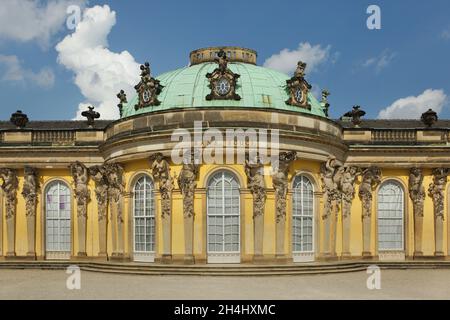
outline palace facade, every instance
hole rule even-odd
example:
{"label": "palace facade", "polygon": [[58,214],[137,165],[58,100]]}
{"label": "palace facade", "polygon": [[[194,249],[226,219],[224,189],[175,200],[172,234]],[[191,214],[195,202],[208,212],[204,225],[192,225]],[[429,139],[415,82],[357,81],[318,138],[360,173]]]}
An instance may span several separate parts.
{"label": "palace facade", "polygon": [[[432,109],[416,120],[364,120],[364,110],[356,106],[337,121],[328,117],[328,92],[324,91],[320,102],[311,93],[311,86],[306,80],[304,63],[299,62],[293,77],[257,65],[256,51],[235,47],[216,47],[191,51],[189,66],[153,77],[148,63],[141,66],[141,81],[135,86],[136,92],[118,92],[120,120],[106,121],[92,108],[83,113],[87,121],[31,121],[20,111],[14,113],[9,121],[0,122],[0,179],[2,183],[0,202],[0,259],[65,260],[111,260],[161,263],[291,263],[330,259],[366,259],[395,260],[430,258],[444,259],[450,255],[448,168],[450,164],[450,121],[438,119]],[[240,161],[233,155],[232,161],[215,162],[205,161],[205,151],[228,129],[236,130],[231,146],[244,151]],[[202,158],[183,156],[183,162],[175,161],[173,152],[181,141],[173,138],[174,132],[184,132],[194,140],[200,124]],[[270,142],[277,137],[276,165],[264,161],[251,141],[248,129],[266,133]],[[216,143],[210,157],[219,158]]]}

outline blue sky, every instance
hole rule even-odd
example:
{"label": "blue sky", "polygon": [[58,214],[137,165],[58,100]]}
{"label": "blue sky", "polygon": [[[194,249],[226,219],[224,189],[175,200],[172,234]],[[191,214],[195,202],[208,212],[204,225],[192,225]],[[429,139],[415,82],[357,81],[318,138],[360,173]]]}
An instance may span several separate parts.
{"label": "blue sky", "polygon": [[[109,57],[115,65],[131,66],[149,60],[155,75],[187,65],[189,51],[200,47],[220,45],[234,45],[252,48],[258,52],[258,64],[263,65],[266,60],[274,56],[281,65],[287,65],[279,51],[288,48],[288,56],[319,55],[311,58],[313,69],[307,73],[308,81],[319,90],[326,87],[330,92],[330,117],[337,118],[357,104],[367,111],[367,118],[377,118],[381,110],[393,105],[383,116],[388,117],[416,118],[429,105],[438,109],[441,118],[450,118],[449,104],[450,84],[450,2],[446,0],[418,1],[324,1],[215,1],[95,1],[71,0],[51,1],[5,0],[5,5],[0,6],[0,81],[1,119],[6,120],[16,109],[22,109],[33,120],[74,118],[79,108],[91,103],[98,104],[101,111],[109,115],[108,108],[116,111],[115,92],[108,82],[116,78],[101,74],[104,65],[100,66],[98,61],[108,62]],[[65,38],[77,32],[66,27],[66,7],[75,2],[82,5],[82,10],[105,4],[110,7],[103,17],[110,20],[115,11],[114,21],[104,28],[108,41],[100,45],[102,50],[84,51],[78,55],[72,42],[59,51],[54,48]],[[366,26],[367,6],[377,4],[381,10],[381,30],[369,30]],[[83,83],[83,75],[98,74],[102,84],[95,83],[89,93],[89,86]],[[125,82],[130,85],[139,70],[129,70]],[[86,62],[76,60],[98,54],[93,66]],[[131,57],[118,56],[126,50]],[[98,29],[100,34],[103,24],[100,20]]]}

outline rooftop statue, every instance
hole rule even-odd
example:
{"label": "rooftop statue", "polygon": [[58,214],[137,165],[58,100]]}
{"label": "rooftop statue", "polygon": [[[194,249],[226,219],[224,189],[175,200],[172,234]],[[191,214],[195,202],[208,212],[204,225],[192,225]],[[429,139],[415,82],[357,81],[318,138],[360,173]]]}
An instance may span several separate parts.
{"label": "rooftop statue", "polygon": [[289,100],[286,100],[286,104],[296,106],[310,110],[311,106],[308,100],[308,93],[312,86],[305,80],[305,71],[307,64],[301,61],[299,61],[293,77],[290,79],[286,80],[286,88],[288,92],[289,96]]}
{"label": "rooftop statue", "polygon": [[362,122],[361,119],[366,113],[367,112],[363,111],[359,105],[355,105],[352,110],[344,114],[344,117],[349,117],[353,119],[351,120],[354,125],[357,126]]}
{"label": "rooftop statue", "polygon": [[161,92],[164,87],[160,83],[160,81],[156,79],[151,76],[150,66],[148,62],[146,62],[140,66],[141,73],[140,75],[141,79],[139,83],[135,87],[138,94],[138,102],[135,106],[135,110],[151,106],[156,106],[160,104],[160,101],[156,98]]}
{"label": "rooftop statue", "polygon": [[307,65],[305,62],[299,61],[298,60],[297,67],[295,73],[294,72],[295,77],[300,78],[304,78],[305,74],[305,70]]}
{"label": "rooftop statue", "polygon": [[95,119],[101,118],[100,117],[100,113],[94,111],[94,107],[90,106],[88,106],[88,111],[83,111],[81,115],[87,118],[87,123],[89,126],[93,126],[94,124]]}
{"label": "rooftop statue", "polygon": [[120,115],[121,118],[123,114],[123,108],[124,104],[128,103],[127,99],[127,95],[125,94],[124,90],[120,90],[120,91],[117,95],[117,97],[120,101],[121,102],[117,105],[119,109]]}

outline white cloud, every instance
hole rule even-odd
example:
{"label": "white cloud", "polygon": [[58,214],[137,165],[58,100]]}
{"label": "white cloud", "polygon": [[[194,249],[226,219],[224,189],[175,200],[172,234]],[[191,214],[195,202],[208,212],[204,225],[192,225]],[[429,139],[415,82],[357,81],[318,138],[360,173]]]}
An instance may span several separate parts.
{"label": "white cloud", "polygon": [[117,93],[122,89],[130,96],[135,91],[133,87],[139,80],[139,65],[128,51],[116,53],[109,50],[107,38],[116,21],[116,13],[110,10],[108,5],[85,8],[81,22],[77,26],[74,33],[65,37],[56,47],[58,54],[58,62],[75,73],[75,83],[87,100],[80,103],[76,118],[81,119],[81,112],[86,110],[86,104],[93,104],[101,115],[101,119],[114,119],[119,117]]}
{"label": "white cloud", "polygon": [[364,67],[374,67],[377,73],[378,73],[383,69],[388,66],[395,57],[398,54],[388,49],[386,49],[377,56],[368,58],[362,65]]}
{"label": "white cloud", "polygon": [[444,29],[441,33],[441,37],[446,40],[450,40],[450,27],[446,29]]}
{"label": "white cloud", "polygon": [[2,76],[0,80],[15,83],[24,84],[29,83],[44,88],[49,88],[53,86],[55,81],[55,77],[53,72],[51,68],[45,67],[43,68],[37,73],[23,67],[17,56],[13,55],[0,55],[0,69],[2,72]]}
{"label": "white cloud", "polygon": [[419,119],[422,113],[426,111],[430,108],[434,110],[435,112],[440,113],[447,100],[447,97],[443,90],[428,89],[418,96],[411,96],[399,99],[386,108],[380,111],[378,115],[378,119],[403,119],[407,118],[412,119]]}
{"label": "white cloud", "polygon": [[[314,46],[307,42],[299,44],[298,48],[295,50],[284,49],[268,58],[264,63],[263,66],[277,70],[286,73],[292,73],[296,68],[298,61],[302,61],[307,63],[307,72],[313,72],[321,64],[325,62],[329,59],[331,46],[322,47],[320,44]],[[339,55],[333,55],[333,62],[337,59]]]}
{"label": "white cloud", "polygon": [[47,1],[35,0],[2,0],[0,6],[0,39],[5,39],[23,42],[35,41],[40,44],[43,48],[47,48],[49,44],[51,37],[63,28],[67,16],[66,12],[68,5],[78,5],[83,6],[86,0],[53,0]]}

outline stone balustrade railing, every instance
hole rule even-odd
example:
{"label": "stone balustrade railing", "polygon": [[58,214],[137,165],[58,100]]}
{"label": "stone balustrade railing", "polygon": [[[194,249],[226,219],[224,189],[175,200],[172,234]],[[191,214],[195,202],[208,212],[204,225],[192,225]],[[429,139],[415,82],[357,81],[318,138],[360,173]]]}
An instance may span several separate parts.
{"label": "stone balustrade railing", "polygon": [[439,144],[446,144],[450,142],[449,136],[450,132],[447,130],[441,128],[435,129],[392,129],[365,129],[346,128],[343,132],[344,141],[346,141],[351,144],[355,143],[360,144],[383,144],[387,145],[404,144],[430,144],[434,145]]}
{"label": "stone balustrade railing", "polygon": [[399,130],[381,129],[371,130],[371,140],[375,142],[413,142],[417,140],[416,131],[414,130]]}
{"label": "stone balustrade railing", "polygon": [[44,131],[32,131],[32,143],[42,143],[61,144],[65,145],[75,143],[76,132],[67,130],[58,130],[52,131],[46,130]]}
{"label": "stone balustrade railing", "polygon": [[73,146],[82,144],[87,145],[97,145],[104,141],[104,133],[103,129],[97,130],[72,130],[68,129],[66,130],[22,130],[0,131],[0,144],[5,145],[13,144],[14,145],[52,145]]}

